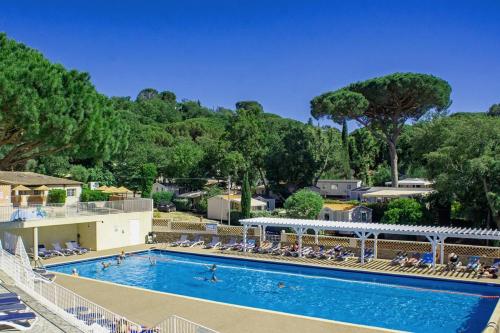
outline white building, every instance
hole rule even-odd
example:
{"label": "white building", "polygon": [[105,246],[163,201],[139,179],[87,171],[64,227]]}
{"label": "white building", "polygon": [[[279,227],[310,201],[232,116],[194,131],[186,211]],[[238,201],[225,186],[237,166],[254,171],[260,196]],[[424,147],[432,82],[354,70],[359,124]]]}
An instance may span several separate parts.
{"label": "white building", "polygon": [[357,222],[372,222],[372,209],[361,205],[355,205],[347,203],[325,203],[322,209],[319,214],[318,219],[321,220],[334,221]]}
{"label": "white building", "polygon": [[[428,180],[423,178],[407,178],[398,181],[398,187],[401,188],[432,188],[434,182]],[[390,180],[389,182],[385,182],[385,186],[389,186],[388,187],[392,186],[392,182]]]}
{"label": "white building", "polygon": [[276,206],[276,199],[271,197],[260,195],[255,198],[255,199],[266,203],[267,205],[267,210],[270,211],[274,211]]}
{"label": "white building", "polygon": [[362,182],[361,180],[352,179],[342,180],[334,180],[322,179],[317,182],[316,186],[320,189],[320,194],[326,196],[349,197],[351,190],[357,188],[361,186]]}
{"label": "white building", "polygon": [[435,191],[431,188],[399,188],[391,187],[361,187],[352,190],[350,196],[350,200],[356,200],[364,202],[385,202],[393,199],[400,198],[414,198],[426,196]]}
{"label": "white building", "polygon": [[[241,196],[232,194],[230,195],[219,195],[211,197],[207,201],[207,215],[208,219],[218,220],[222,220],[227,221],[228,219],[229,207],[232,210],[241,211]],[[267,210],[267,203],[251,198],[251,210]]]}
{"label": "white building", "polygon": [[172,184],[164,184],[156,182],[153,184],[152,193],[163,192],[171,192],[177,195],[180,193],[180,189],[178,185]]}

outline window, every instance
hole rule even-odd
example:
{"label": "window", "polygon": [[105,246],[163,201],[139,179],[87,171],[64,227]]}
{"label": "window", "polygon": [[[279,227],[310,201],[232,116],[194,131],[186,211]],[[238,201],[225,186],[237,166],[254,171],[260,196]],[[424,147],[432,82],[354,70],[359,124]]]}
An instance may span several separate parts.
{"label": "window", "polygon": [[349,190],[351,189],[351,185],[349,183],[347,186],[348,191]]}
{"label": "window", "polygon": [[331,190],[337,190],[338,189],[338,185],[334,184],[331,185]]}
{"label": "window", "polygon": [[67,197],[74,197],[76,193],[76,189],[68,189],[66,190],[67,194]]}
{"label": "window", "polygon": [[324,220],[330,220],[330,215],[329,214],[325,214],[324,216]]}
{"label": "window", "polygon": [[367,222],[367,214],[366,212],[362,212],[361,215],[361,221],[363,222]]}

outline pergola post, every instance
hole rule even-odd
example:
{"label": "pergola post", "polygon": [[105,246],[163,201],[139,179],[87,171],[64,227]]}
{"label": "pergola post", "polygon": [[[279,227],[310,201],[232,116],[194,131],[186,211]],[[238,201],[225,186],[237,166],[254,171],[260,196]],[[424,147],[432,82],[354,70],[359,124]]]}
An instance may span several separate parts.
{"label": "pergola post", "polygon": [[39,259],[38,254],[38,227],[34,227],[33,230],[33,258],[35,262]]}
{"label": "pergola post", "polygon": [[447,237],[445,236],[439,236],[440,244],[440,264],[443,265],[444,263],[444,242]]}
{"label": "pergola post", "polygon": [[315,244],[318,245],[319,243],[319,231],[318,229],[314,229],[315,235]]}
{"label": "pergola post", "polygon": [[359,237],[361,241],[360,260],[363,265],[365,261],[365,242],[367,238],[371,235],[371,233],[364,231],[356,231],[355,234]]}
{"label": "pergola post", "polygon": [[377,259],[378,257],[378,233],[374,233],[374,259]]}
{"label": "pergola post", "polygon": [[243,252],[246,252],[247,248],[247,235],[248,225],[246,224],[244,224],[243,229]]}
{"label": "pergola post", "polygon": [[432,268],[435,269],[436,263],[436,256],[437,244],[439,243],[439,239],[438,236],[426,236],[426,237],[429,241],[431,243],[432,249],[432,257],[433,261],[432,264]]}
{"label": "pergola post", "polygon": [[267,241],[266,240],[266,226],[263,225],[262,227],[261,236],[261,242]]}
{"label": "pergola post", "polygon": [[302,257],[302,237],[304,230],[304,228],[300,227],[295,229],[296,232],[298,237],[298,247],[299,257]]}

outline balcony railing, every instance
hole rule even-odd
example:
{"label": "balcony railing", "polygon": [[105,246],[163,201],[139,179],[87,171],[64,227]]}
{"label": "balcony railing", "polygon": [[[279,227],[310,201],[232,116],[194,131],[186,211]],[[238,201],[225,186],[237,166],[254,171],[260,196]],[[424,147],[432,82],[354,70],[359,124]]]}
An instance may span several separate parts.
{"label": "balcony railing", "polygon": [[143,212],[152,211],[152,200],[143,198],[133,198],[129,199],[109,201],[89,202],[80,202],[70,205],[57,204],[37,205],[29,205],[25,207],[0,207],[0,222],[17,222],[35,220],[84,216],[116,214],[134,212]]}

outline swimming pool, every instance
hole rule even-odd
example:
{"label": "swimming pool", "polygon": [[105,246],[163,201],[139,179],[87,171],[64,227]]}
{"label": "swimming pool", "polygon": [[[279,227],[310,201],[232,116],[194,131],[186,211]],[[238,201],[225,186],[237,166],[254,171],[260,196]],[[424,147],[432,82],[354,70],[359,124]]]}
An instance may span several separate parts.
{"label": "swimming pool", "polygon": [[[49,270],[70,274],[73,268],[77,269],[80,276],[159,291],[200,298],[220,302],[350,323],[416,332],[480,332],[486,325],[500,295],[500,288],[494,285],[427,279],[339,270],[287,264],[189,254],[158,250],[137,253],[128,258],[120,265],[114,265],[104,270],[100,267],[102,260],[115,262],[113,258],[90,260],[51,266]],[[219,282],[210,282],[212,275],[207,266],[217,264],[216,276]],[[149,257],[156,258],[156,265],[151,265]],[[285,288],[277,288],[280,282],[284,284]]]}

